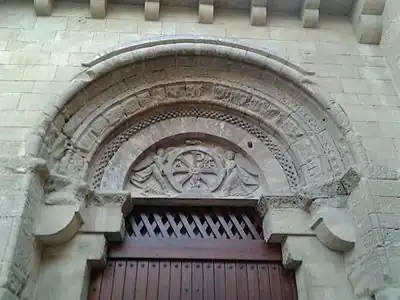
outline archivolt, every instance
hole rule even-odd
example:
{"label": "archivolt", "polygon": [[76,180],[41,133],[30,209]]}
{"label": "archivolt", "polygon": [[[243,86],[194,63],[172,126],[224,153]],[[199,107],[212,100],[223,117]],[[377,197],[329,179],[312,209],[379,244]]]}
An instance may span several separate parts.
{"label": "archivolt", "polygon": [[[220,40],[184,38],[172,40],[160,40],[128,45],[101,55],[85,65],[89,68],[76,79],[57,105],[45,113],[43,123],[30,138],[28,149],[31,155],[41,156],[52,162],[59,172],[70,173],[79,173],[79,177],[87,179],[90,168],[93,174],[101,173],[101,164],[105,165],[119,145],[114,141],[129,132],[133,134],[145,126],[163,119],[178,117],[182,114],[199,115],[234,122],[268,144],[279,161],[279,157],[285,160],[287,175],[295,173],[299,177],[294,180],[287,177],[293,189],[297,189],[298,183],[309,184],[335,176],[344,171],[344,166],[359,161],[357,143],[351,130],[345,113],[332,99],[320,92],[310,80],[307,73],[289,63],[266,52]],[[76,154],[87,163],[87,167],[80,172],[83,167],[61,170],[72,163],[68,159],[77,160]],[[67,141],[73,149],[74,155],[64,149]]]}

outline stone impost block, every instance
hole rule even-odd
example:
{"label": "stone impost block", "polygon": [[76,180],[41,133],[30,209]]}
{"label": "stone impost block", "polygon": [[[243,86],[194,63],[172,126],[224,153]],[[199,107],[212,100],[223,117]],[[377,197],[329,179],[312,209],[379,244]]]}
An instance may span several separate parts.
{"label": "stone impost block", "polygon": [[303,27],[308,28],[315,28],[319,26],[319,12],[320,0],[304,0],[301,13],[301,16]]}
{"label": "stone impost block", "polygon": [[159,19],[160,7],[160,2],[158,1],[145,1],[144,14],[145,12],[145,19],[151,21],[155,21]]}
{"label": "stone impost block", "polygon": [[199,13],[198,11],[199,17],[199,22],[202,23],[208,24],[213,23],[214,17],[214,5],[212,2],[211,4],[201,3],[203,1],[200,1],[199,6]]}
{"label": "stone impost block", "polygon": [[107,0],[90,0],[90,8],[91,16],[94,18],[105,18],[107,9]]}
{"label": "stone impost block", "polygon": [[82,211],[83,207],[78,205],[55,205],[53,206],[42,206],[40,213],[37,219],[37,223],[35,225],[34,235],[43,243],[49,245],[61,244],[70,240],[74,237],[83,223],[82,216]]}
{"label": "stone impost block", "polygon": [[314,215],[311,227],[322,244],[334,251],[348,251],[354,248],[356,236],[355,230],[350,217],[344,210],[331,207],[322,207],[316,211]]}
{"label": "stone impost block", "polygon": [[53,4],[53,0],[34,0],[34,5],[35,11],[37,16],[47,16],[51,15]]}
{"label": "stone impost block", "polygon": [[84,224],[80,229],[81,232],[88,233],[100,233],[104,235],[108,241],[122,241],[125,233],[125,225],[123,216],[121,210],[121,206],[88,206],[82,213],[82,217]]}
{"label": "stone impost block", "polygon": [[285,240],[286,237],[290,235],[301,236],[312,236],[316,235],[309,229],[310,216],[307,212],[297,209],[274,209],[272,208],[267,211],[264,217],[263,222],[263,231],[265,240],[269,243],[280,243]]}

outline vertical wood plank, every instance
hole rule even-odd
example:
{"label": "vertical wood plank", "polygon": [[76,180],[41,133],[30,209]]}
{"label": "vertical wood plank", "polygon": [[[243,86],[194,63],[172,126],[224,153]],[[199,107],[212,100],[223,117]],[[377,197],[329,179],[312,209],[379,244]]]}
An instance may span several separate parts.
{"label": "vertical wood plank", "polygon": [[236,270],[235,263],[233,262],[228,262],[225,264],[226,278],[226,299],[229,300],[237,300],[236,280]]}
{"label": "vertical wood plank", "polygon": [[291,277],[292,293],[292,300],[297,300],[298,298],[297,291],[297,287],[295,273],[294,271],[289,272],[291,273]]}
{"label": "vertical wood plank", "polygon": [[126,262],[124,261],[116,261],[115,263],[114,274],[113,287],[111,299],[116,300],[122,300],[123,298],[124,281],[125,277],[126,267]]}
{"label": "vertical wood plank", "polygon": [[217,262],[215,263],[214,264],[214,269],[215,295],[215,299],[222,300],[228,299],[226,297],[226,291],[225,289],[226,283],[225,268],[225,264],[222,262]]}
{"label": "vertical wood plank", "polygon": [[270,264],[268,265],[269,269],[269,275],[270,279],[271,293],[272,299],[282,300],[281,285],[280,276],[279,265],[277,264]]}
{"label": "vertical wood plank", "polygon": [[209,300],[220,299],[215,297],[214,267],[214,264],[211,262],[206,262],[204,263],[203,264],[203,287],[204,293],[203,291],[204,296],[204,300]]}
{"label": "vertical wood plank", "polygon": [[124,284],[123,295],[123,299],[134,299],[136,285],[136,281],[137,271],[138,261],[130,261],[126,263],[126,270]]}
{"label": "vertical wood plank", "polygon": [[292,271],[285,269],[281,264],[279,267],[281,281],[282,299],[283,300],[292,300],[294,299],[293,294],[294,294],[292,282]]}
{"label": "vertical wood plank", "polygon": [[182,279],[181,298],[183,300],[191,300],[192,286],[192,276],[191,263],[187,261],[183,261],[182,264]]}
{"label": "vertical wood plank", "polygon": [[111,299],[112,290],[113,286],[114,272],[115,262],[109,261],[111,262],[108,262],[103,274],[103,277],[101,289],[100,300],[107,300]]}
{"label": "vertical wood plank", "polygon": [[260,297],[260,293],[259,280],[263,280],[264,279],[258,277],[258,273],[257,264],[253,263],[248,263],[247,266],[247,277],[248,291],[249,297],[247,298],[253,300],[257,300],[264,299],[262,300],[267,300],[269,299],[264,297],[262,298]]}
{"label": "vertical wood plank", "polygon": [[101,291],[101,286],[103,271],[102,269],[93,269],[91,273],[91,281],[89,286],[88,295],[88,300],[99,300],[100,293]]}
{"label": "vertical wood plank", "polygon": [[150,261],[149,264],[148,278],[147,287],[146,299],[149,300],[157,300],[158,293],[159,279],[159,270],[160,262],[158,261]]}
{"label": "vertical wood plank", "polygon": [[241,300],[244,299],[249,299],[248,286],[247,282],[248,284],[247,268],[246,263],[242,262],[243,263],[236,263],[236,281],[237,299]]}
{"label": "vertical wood plank", "polygon": [[157,300],[169,300],[170,288],[170,270],[172,265],[171,265],[170,261],[160,261],[159,272],[159,276],[158,295]]}
{"label": "vertical wood plank", "polygon": [[170,278],[170,282],[169,299],[171,300],[175,299],[177,300],[181,299],[181,291],[182,287],[181,286],[181,282],[182,266],[181,262],[175,261],[171,261]]}
{"label": "vertical wood plank", "polygon": [[148,282],[148,265],[149,265],[148,261],[138,261],[137,272],[137,278],[136,282],[135,295],[134,299],[138,299],[142,300],[146,299],[147,286]]}
{"label": "vertical wood plank", "polygon": [[270,282],[268,266],[267,264],[258,264],[257,267],[259,282],[260,299],[276,300],[280,300],[278,299],[273,299],[271,295]]}
{"label": "vertical wood plank", "polygon": [[193,262],[192,265],[192,300],[203,300],[203,294],[204,290],[203,286],[203,264],[200,262]]}

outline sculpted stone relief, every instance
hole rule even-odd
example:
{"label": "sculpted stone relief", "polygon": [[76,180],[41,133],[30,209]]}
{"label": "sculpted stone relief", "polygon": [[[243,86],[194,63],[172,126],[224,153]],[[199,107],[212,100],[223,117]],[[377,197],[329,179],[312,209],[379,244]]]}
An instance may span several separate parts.
{"label": "sculpted stone relief", "polygon": [[154,152],[148,155],[138,162],[135,162],[133,167],[129,176],[129,183],[133,191],[140,194],[196,197],[200,196],[251,197],[260,186],[260,173],[258,169],[241,155],[230,149],[223,147],[198,141],[187,141],[183,144],[178,146],[165,148],[159,148]]}

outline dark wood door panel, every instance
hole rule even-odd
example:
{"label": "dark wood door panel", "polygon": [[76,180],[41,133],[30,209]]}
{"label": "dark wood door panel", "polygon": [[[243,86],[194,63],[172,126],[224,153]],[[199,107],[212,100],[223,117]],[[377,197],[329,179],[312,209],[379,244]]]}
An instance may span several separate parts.
{"label": "dark wood door panel", "polygon": [[199,300],[293,300],[297,298],[293,272],[284,269],[282,265],[277,263],[238,261],[193,261],[185,260],[181,261],[169,260],[115,260],[109,262],[105,270],[101,272],[94,270],[89,291],[89,300]]}

